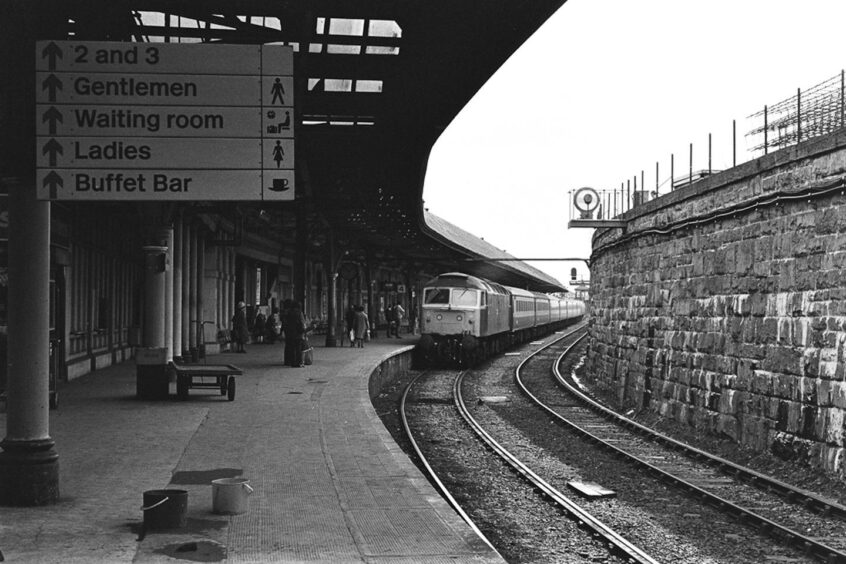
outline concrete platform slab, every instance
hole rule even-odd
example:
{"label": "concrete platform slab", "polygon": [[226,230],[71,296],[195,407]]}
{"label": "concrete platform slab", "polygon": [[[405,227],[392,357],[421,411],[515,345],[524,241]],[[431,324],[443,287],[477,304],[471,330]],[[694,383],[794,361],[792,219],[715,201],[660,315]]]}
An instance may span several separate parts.
{"label": "concrete platform slab", "polygon": [[[222,354],[209,357],[209,362],[235,364],[245,372],[237,378],[237,395],[233,403],[213,390],[191,390],[188,401],[176,401],[175,384],[171,384],[172,400],[144,401],[135,399],[135,363],[129,362],[109,367],[60,386],[61,408],[50,413],[51,434],[60,457],[61,499],[57,505],[38,508],[0,508],[0,548],[7,562],[82,563],[203,561],[208,562],[357,562],[387,563],[434,562],[503,562],[444,502],[392,440],[373,409],[368,396],[368,376],[382,360],[414,342],[383,339],[363,349],[315,347],[315,365],[302,368],[282,367],[282,345],[252,345],[246,354]],[[143,532],[142,492],[163,487],[188,490],[188,525],[185,529]],[[248,478],[253,489],[247,513],[230,516],[212,514],[211,479],[238,476]],[[0,414],[0,436],[5,436],[5,414]]]}

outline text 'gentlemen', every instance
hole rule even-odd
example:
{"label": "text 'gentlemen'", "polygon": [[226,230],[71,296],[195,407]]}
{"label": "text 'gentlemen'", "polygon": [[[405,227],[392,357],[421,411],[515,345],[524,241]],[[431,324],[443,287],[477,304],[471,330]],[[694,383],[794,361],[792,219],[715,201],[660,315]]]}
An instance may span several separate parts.
{"label": "text 'gentlemen'", "polygon": [[75,92],[80,95],[113,96],[138,96],[161,97],[197,97],[197,84],[190,82],[177,82],[147,81],[123,77],[116,80],[93,80],[87,77],[80,77],[75,80],[74,84]]}

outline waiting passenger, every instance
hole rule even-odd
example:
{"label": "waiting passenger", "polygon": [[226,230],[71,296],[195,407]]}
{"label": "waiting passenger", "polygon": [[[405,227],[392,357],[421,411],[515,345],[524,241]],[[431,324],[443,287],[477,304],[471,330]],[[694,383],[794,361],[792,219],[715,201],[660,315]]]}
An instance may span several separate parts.
{"label": "waiting passenger", "polygon": [[350,340],[350,345],[351,347],[355,346],[354,326],[356,318],[356,307],[351,303],[345,315],[345,330]]}
{"label": "waiting passenger", "polygon": [[280,338],[281,326],[281,321],[278,307],[273,307],[272,312],[266,323],[266,328],[267,342],[271,344],[275,343]]}
{"label": "waiting passenger", "polygon": [[283,329],[285,333],[285,362],[288,366],[297,367],[303,367],[303,359],[302,355],[304,338],[306,338],[306,320],[298,302],[293,300],[283,322]]}
{"label": "waiting passenger", "polygon": [[363,348],[366,340],[369,340],[369,336],[370,326],[369,319],[362,306],[357,306],[355,310],[353,326],[353,330],[355,341],[355,345],[359,348]]}
{"label": "waiting passenger", "polygon": [[390,328],[392,328],[394,335],[398,338],[402,338],[399,333],[402,320],[405,312],[401,305],[395,302],[392,308],[391,307],[392,315],[391,322],[389,330],[389,338],[390,336]]}
{"label": "waiting passenger", "polygon": [[246,311],[246,307],[245,302],[239,301],[236,307],[236,311],[232,319],[232,339],[234,348],[234,352],[241,353],[246,353],[245,345],[249,338],[249,332],[247,324]]}
{"label": "waiting passenger", "polygon": [[253,336],[254,342],[259,343],[263,343],[266,329],[266,317],[264,313],[259,309],[253,324]]}

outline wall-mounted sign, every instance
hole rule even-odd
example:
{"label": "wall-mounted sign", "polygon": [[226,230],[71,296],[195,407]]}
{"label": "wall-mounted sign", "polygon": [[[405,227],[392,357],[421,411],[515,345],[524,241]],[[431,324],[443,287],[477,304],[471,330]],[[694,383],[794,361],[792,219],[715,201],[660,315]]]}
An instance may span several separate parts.
{"label": "wall-mounted sign", "polygon": [[295,177],[293,52],[291,47],[268,45],[232,45],[46,41],[36,43],[37,190],[39,199],[168,201],[177,200],[294,200]]}

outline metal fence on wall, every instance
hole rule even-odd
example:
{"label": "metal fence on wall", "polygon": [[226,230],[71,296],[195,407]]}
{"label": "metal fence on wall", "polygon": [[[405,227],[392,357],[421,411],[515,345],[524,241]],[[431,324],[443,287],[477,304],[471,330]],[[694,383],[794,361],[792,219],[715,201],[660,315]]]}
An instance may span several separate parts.
{"label": "metal fence on wall", "polygon": [[[745,136],[747,140],[747,157],[739,162],[744,162],[783,148],[817,137],[831,133],[846,126],[846,73],[842,72],[806,90],[797,89],[796,94],[775,104],[764,106],[762,110],[748,116],[751,128]],[[592,212],[594,219],[611,219],[621,215],[628,210],[660,195],[692,184],[703,178],[720,171],[712,167],[712,135],[708,133],[707,151],[696,150],[698,158],[694,160],[694,144],[690,142],[688,155],[671,154],[668,163],[655,162],[654,183],[647,186],[647,179],[644,170],[622,182],[619,189],[596,189],[598,204]],[[731,166],[738,165],[737,144],[737,124],[733,119],[731,141]],[[578,218],[585,213],[574,210],[571,202],[570,218]],[[707,155],[707,164],[701,155]],[[571,201],[576,192],[571,191]]]}
{"label": "metal fence on wall", "polygon": [[752,151],[761,151],[765,154],[772,150],[777,150],[819,136],[828,134],[844,126],[844,71],[804,91],[797,89],[796,95],[770,106],[764,106],[764,109],[749,116],[749,119],[757,121],[761,124],[746,134],[755,141]]}

